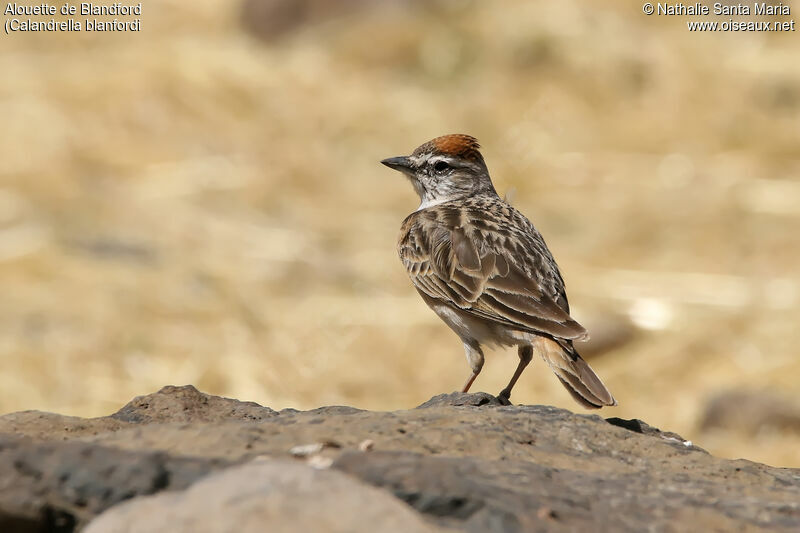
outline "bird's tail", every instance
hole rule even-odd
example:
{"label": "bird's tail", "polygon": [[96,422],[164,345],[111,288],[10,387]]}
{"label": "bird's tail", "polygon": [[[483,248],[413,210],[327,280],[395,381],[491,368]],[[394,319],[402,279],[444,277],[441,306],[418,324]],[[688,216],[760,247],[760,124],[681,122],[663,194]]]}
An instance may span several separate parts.
{"label": "bird's tail", "polygon": [[571,345],[563,346],[554,340],[539,336],[536,340],[536,349],[541,355],[564,386],[576,401],[585,407],[591,409],[617,405],[616,401],[610,392],[591,368],[580,356]]}

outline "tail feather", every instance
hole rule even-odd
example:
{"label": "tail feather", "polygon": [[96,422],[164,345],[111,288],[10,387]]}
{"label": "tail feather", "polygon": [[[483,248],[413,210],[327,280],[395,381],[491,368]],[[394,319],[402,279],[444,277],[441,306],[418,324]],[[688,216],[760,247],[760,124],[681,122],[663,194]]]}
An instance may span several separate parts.
{"label": "tail feather", "polygon": [[575,401],[582,405],[584,408],[591,409],[598,409],[603,406],[595,396],[593,402],[586,398],[592,396],[590,392],[587,396],[586,391],[578,392],[578,389],[570,382],[556,372],[556,376]]}
{"label": "tail feather", "polygon": [[564,386],[576,401],[587,408],[597,408],[618,405],[610,392],[591,368],[573,349],[570,354],[560,344],[548,338],[538,337],[536,344],[537,350]]}

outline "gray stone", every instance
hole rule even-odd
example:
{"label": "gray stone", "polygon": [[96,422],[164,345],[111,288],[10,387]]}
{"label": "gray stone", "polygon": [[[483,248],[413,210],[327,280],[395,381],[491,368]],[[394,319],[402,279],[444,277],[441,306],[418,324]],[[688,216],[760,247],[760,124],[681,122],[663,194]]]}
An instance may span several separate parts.
{"label": "gray stone", "polygon": [[[0,417],[0,433],[14,433],[0,438],[0,531],[75,530],[108,507],[155,492],[185,488],[203,475],[236,464],[267,457],[301,467],[296,494],[300,502],[330,480],[309,474],[304,463],[332,469],[325,476],[342,472],[358,479],[359,492],[365,483],[411,507],[426,524],[463,531],[574,531],[578,530],[653,531],[800,531],[800,470],[775,468],[753,462],[718,459],[676,434],[654,428],[641,421],[576,414],[549,406],[504,406],[492,395],[454,393],[437,396],[415,409],[390,412],[373,412],[337,406],[304,411],[286,409],[278,413],[259,405],[206,395],[190,387],[166,387],[157,393],[134,400],[113,417],[84,419],[28,411]],[[240,531],[251,517],[267,517],[290,532],[299,525],[295,516],[259,507],[242,493],[241,515],[233,500],[225,515],[231,531]],[[330,490],[326,506],[340,497],[343,510],[352,504],[345,489]],[[183,528],[190,511],[168,515],[177,529]],[[291,489],[289,470],[281,470],[280,482]],[[187,492],[172,502],[198,502]],[[275,485],[257,485],[258,492]]]}
{"label": "gray stone", "polygon": [[[800,525],[800,475],[771,471],[768,467],[743,461],[697,466],[690,472],[680,460],[673,466],[650,464],[643,468],[588,471],[581,469],[556,468],[526,461],[499,461],[468,457],[427,456],[405,452],[377,452],[366,454],[348,452],[334,462],[334,466],[376,486],[385,488],[441,525],[472,532],[515,532],[563,529],[573,531],[643,531],[653,526],[658,530],[704,530],[723,531],[738,530],[791,531]],[[697,529],[689,517],[701,517],[706,525]],[[788,490],[775,490],[778,485]]]}
{"label": "gray stone", "polygon": [[277,415],[276,411],[253,402],[242,402],[237,400],[209,395],[199,391],[192,385],[178,387],[172,386],[164,387],[156,393],[135,398],[110,417],[125,422],[140,423],[192,421],[210,422],[233,419],[242,420],[260,420]]}
{"label": "gray stone", "polygon": [[496,406],[509,405],[508,401],[483,392],[473,393],[454,392],[447,394],[442,394],[435,396],[429,400],[418,406],[418,408],[426,408],[448,406],[460,407],[463,406],[473,407],[488,406]]}
{"label": "gray stone", "polygon": [[138,495],[149,494],[162,490],[185,488],[202,476],[213,470],[229,464],[218,460],[171,457],[163,453],[149,451],[133,452],[81,442],[35,442],[29,438],[0,433],[0,531],[71,531],[110,506]]}
{"label": "gray stone", "polygon": [[340,472],[315,469],[299,463],[279,460],[261,460],[234,467],[201,480],[187,490],[140,498],[113,508],[93,521],[85,531],[89,533],[172,533],[176,531],[199,533],[235,532],[240,533],[300,533],[313,532],[340,533],[406,532],[432,533],[440,529],[428,523],[417,513],[387,492],[374,488]]}

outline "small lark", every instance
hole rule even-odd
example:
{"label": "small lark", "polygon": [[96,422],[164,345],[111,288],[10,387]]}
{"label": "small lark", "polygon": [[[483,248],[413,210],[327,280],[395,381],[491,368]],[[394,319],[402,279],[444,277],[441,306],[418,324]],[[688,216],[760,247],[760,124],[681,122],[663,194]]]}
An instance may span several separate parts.
{"label": "small lark", "polygon": [[526,217],[499,197],[493,185],[476,139],[468,135],[456,134],[436,138],[420,146],[409,156],[388,158],[380,162],[407,175],[421,200],[420,207],[403,221],[397,246],[399,255],[415,287],[429,307],[461,338],[472,372],[462,390],[467,393],[485,363],[481,344],[516,345],[520,361],[506,388],[499,393],[500,398],[507,401],[516,382],[532,358],[534,349],[541,355],[576,401],[588,409],[616,405],[616,401],[599,378],[573,347],[573,341],[588,339],[587,331],[570,316],[564,283],[555,261],[540,234]]}

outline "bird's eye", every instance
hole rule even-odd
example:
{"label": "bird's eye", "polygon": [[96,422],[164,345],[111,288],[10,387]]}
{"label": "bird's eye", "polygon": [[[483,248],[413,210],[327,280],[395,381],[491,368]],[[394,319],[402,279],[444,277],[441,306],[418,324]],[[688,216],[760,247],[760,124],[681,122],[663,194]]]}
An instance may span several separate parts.
{"label": "bird's eye", "polygon": [[447,162],[443,161],[437,161],[434,166],[434,170],[437,172],[443,172],[450,168],[450,166]]}

